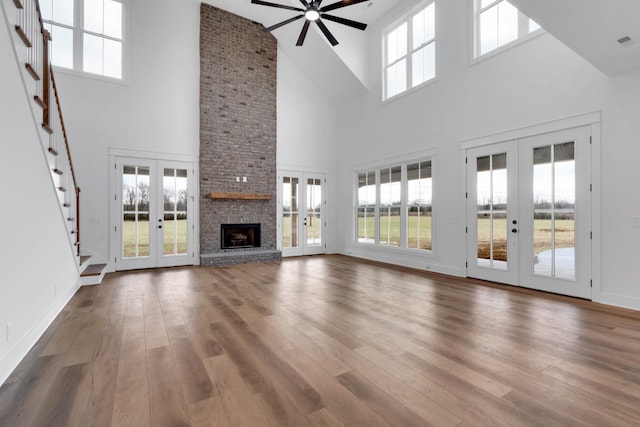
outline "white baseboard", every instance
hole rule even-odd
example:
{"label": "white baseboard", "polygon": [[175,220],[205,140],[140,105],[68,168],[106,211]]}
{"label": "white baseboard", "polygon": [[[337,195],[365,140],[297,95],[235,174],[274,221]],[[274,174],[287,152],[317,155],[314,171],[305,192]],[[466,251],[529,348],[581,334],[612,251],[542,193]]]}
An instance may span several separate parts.
{"label": "white baseboard", "polygon": [[593,302],[625,308],[640,311],[640,298],[636,298],[614,294],[608,293],[599,293],[598,295],[594,295]]}
{"label": "white baseboard", "polygon": [[371,249],[367,248],[352,247],[342,252],[343,255],[374,261],[431,272],[443,274],[458,277],[466,277],[466,270],[463,268],[457,268],[438,264],[435,259],[421,254],[415,254],[404,251],[387,250],[376,248]]}
{"label": "white baseboard", "polygon": [[32,348],[62,310],[80,288],[80,282],[79,279],[55,300],[52,307],[45,315],[26,335],[22,337],[0,362],[0,384],[3,384],[6,380]]}

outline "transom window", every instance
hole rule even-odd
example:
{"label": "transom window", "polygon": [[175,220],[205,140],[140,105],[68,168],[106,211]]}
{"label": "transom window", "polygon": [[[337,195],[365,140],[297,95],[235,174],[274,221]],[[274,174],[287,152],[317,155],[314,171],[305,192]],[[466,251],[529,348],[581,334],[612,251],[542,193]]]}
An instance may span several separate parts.
{"label": "transom window", "polygon": [[522,13],[507,0],[473,0],[475,4],[475,48],[474,57],[477,58],[499,48],[510,44],[528,35],[541,29],[537,23],[526,16]]}
{"label": "transom window", "polygon": [[423,3],[419,8],[406,16],[401,22],[385,33],[383,42],[384,58],[384,99],[389,99],[409,89],[420,85],[436,77],[436,50],[435,27],[435,3],[432,1],[427,4]]}
{"label": "transom window", "polygon": [[356,242],[394,247],[432,251],[432,169],[431,160],[404,163],[394,166],[359,172],[357,173],[356,206],[355,213]]}
{"label": "transom window", "polygon": [[123,63],[125,0],[40,0],[41,12],[45,26],[50,32],[52,36],[52,63],[56,66],[117,79],[123,79]]}

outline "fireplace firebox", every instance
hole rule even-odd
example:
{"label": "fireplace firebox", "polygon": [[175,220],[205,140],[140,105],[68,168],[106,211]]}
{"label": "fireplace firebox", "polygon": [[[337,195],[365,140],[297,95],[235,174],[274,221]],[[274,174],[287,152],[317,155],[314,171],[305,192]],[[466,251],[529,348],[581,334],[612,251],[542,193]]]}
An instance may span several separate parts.
{"label": "fireplace firebox", "polygon": [[257,248],[261,246],[261,228],[260,224],[221,224],[221,249]]}

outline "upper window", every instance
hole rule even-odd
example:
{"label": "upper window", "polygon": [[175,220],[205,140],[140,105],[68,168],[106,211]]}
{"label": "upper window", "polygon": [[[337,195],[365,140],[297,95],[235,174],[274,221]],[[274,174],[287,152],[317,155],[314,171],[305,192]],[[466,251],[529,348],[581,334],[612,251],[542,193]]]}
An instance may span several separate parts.
{"label": "upper window", "polygon": [[411,13],[398,24],[384,34],[383,42],[384,58],[384,99],[388,99],[430,80],[436,77],[436,51],[435,28],[435,2],[430,3]]}
{"label": "upper window", "polygon": [[46,28],[52,33],[52,63],[57,66],[98,75],[119,79],[123,78],[124,5],[122,0],[40,0],[42,16]]}
{"label": "upper window", "polygon": [[526,36],[531,33],[535,32],[541,28],[536,22],[530,19],[522,13],[507,0],[474,0],[475,6],[475,48],[474,57],[477,58]]}

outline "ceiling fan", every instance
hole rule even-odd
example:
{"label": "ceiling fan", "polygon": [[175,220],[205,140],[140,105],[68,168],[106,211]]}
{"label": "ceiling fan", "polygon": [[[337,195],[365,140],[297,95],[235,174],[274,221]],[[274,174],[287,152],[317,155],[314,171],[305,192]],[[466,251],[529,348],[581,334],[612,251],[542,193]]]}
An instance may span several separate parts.
{"label": "ceiling fan", "polygon": [[306,37],[310,24],[314,21],[333,47],[339,43],[323,22],[322,19],[326,19],[338,23],[362,30],[366,30],[367,24],[336,16],[326,13],[337,9],[371,0],[344,0],[333,3],[327,6],[321,7],[322,0],[298,0],[303,4],[303,8],[284,5],[258,0],[252,0],[250,3],[300,12],[302,13],[299,15],[264,29],[267,33],[295,21],[305,17],[305,21],[296,44],[296,46],[302,46]]}

